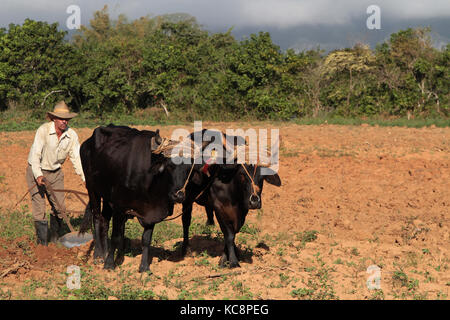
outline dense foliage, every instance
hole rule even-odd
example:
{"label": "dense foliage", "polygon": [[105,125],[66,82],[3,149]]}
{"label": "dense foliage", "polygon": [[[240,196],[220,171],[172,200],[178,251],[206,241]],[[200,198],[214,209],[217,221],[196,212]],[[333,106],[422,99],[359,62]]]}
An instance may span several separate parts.
{"label": "dense foliage", "polygon": [[123,16],[111,21],[106,7],[94,14],[89,26],[84,26],[68,41],[65,32],[58,30],[58,25],[27,20],[21,25],[11,24],[7,30],[0,28],[0,110],[22,108],[38,114],[51,108],[56,100],[63,98],[75,109],[95,116],[116,113],[128,113],[152,109],[188,120],[199,118],[217,119],[246,117],[257,119],[289,119],[307,116],[312,117],[328,114],[351,117],[380,115],[384,117],[399,116],[448,117],[450,112],[449,102],[450,74],[450,45],[437,49],[431,46],[430,30],[425,28],[401,30],[373,50],[362,44],[324,54],[320,49],[306,52],[283,51],[273,43],[268,33],[261,32],[239,42],[229,32],[212,34],[202,29],[191,16],[183,15],[166,15],[153,18],[145,17],[130,22]]}

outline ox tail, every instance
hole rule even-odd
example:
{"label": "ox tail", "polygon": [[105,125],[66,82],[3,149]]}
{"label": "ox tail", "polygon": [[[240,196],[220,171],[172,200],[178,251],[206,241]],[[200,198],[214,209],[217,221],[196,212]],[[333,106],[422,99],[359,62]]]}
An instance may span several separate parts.
{"label": "ox tail", "polygon": [[90,204],[91,203],[88,203],[85,209],[85,213],[80,226],[79,234],[83,234],[86,233],[89,228],[91,228],[92,224],[92,210]]}

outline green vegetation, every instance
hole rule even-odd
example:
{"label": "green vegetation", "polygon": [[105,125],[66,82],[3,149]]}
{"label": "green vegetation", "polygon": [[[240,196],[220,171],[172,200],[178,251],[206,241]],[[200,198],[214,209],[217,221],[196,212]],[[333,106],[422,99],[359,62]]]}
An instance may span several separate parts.
{"label": "green vegetation", "polygon": [[332,267],[328,267],[321,257],[319,253],[314,255],[316,259],[315,263],[319,264],[317,268],[312,268],[307,271],[311,273],[306,284],[306,288],[301,288],[295,289],[290,292],[291,296],[297,299],[304,300],[322,300],[339,299],[336,295],[334,287],[335,282],[332,278],[331,273],[335,271]]}
{"label": "green vegetation", "polygon": [[410,297],[416,300],[423,300],[427,298],[427,292],[423,293],[418,293],[419,285],[419,280],[408,277],[406,273],[402,270],[398,270],[393,272],[392,279],[394,293],[394,297],[398,298],[403,299]]}
{"label": "green vegetation", "polygon": [[[32,244],[35,240],[32,217],[26,206],[17,210],[6,210],[0,207],[0,254],[7,259],[0,260],[0,270],[12,269],[8,277],[0,278],[0,300],[15,299],[102,300],[110,299],[133,300],[188,299],[264,299],[271,298],[283,293],[294,299],[331,300],[355,297],[375,300],[392,299],[449,299],[446,289],[450,284],[445,278],[449,268],[447,258],[435,259],[433,249],[423,248],[408,249],[401,258],[394,261],[391,268],[379,257],[372,257],[373,252],[357,245],[344,247],[336,243],[331,249],[318,241],[325,233],[312,230],[281,232],[274,234],[265,234],[257,224],[249,222],[242,227],[236,242],[239,249],[241,268],[234,269],[220,268],[218,264],[223,247],[223,237],[218,226],[205,226],[205,217],[194,217],[191,225],[190,238],[201,237],[202,243],[196,247],[192,240],[193,253],[184,259],[179,258],[179,242],[170,248],[166,248],[167,242],[182,237],[181,225],[171,221],[156,224],[152,241],[153,273],[136,273],[141,251],[140,242],[142,228],[135,218],[127,221],[125,235],[133,244],[126,246],[127,261],[112,271],[104,271],[101,264],[97,265],[80,257],[76,263],[81,269],[81,289],[68,289],[66,283],[67,279],[66,266],[57,260],[53,269],[44,270],[34,268],[36,254]],[[367,265],[376,264],[382,268],[381,289],[367,290]],[[23,262],[27,262],[20,268],[21,282],[14,281],[13,266]],[[72,219],[73,225],[77,228],[76,219]],[[204,240],[208,240],[209,244],[205,246]],[[440,284],[439,290],[433,289]]]}
{"label": "green vegetation", "polygon": [[35,240],[35,231],[33,223],[33,218],[30,212],[26,209],[21,211],[17,210],[4,212],[2,209],[0,212],[0,238],[2,238],[9,241],[21,238],[27,239],[31,239]]}
{"label": "green vegetation", "polygon": [[311,242],[312,242],[317,239],[317,237],[318,231],[314,230],[310,230],[312,231],[296,232],[295,233],[296,240],[300,241],[301,243],[300,247],[303,248],[304,248],[306,243]]}
{"label": "green vegetation", "polygon": [[0,29],[0,130],[30,130],[36,128],[57,100],[65,99],[72,108],[81,114],[70,123],[74,126],[93,126],[110,122],[130,125],[185,122],[197,119],[220,120],[263,120],[292,121],[309,124],[324,123],[357,124],[363,122],[415,126],[431,125],[449,126],[450,45],[436,49],[431,46],[431,30],[427,28],[400,30],[373,50],[363,44],[326,53],[318,49],[304,52],[282,51],[272,40],[268,32],[260,32],[240,41],[233,37],[230,30],[224,33],[211,33],[202,29],[193,17],[186,15],[166,15],[129,21],[121,14],[117,20],[111,20],[106,5],[103,10],[97,11],[88,26],[83,26],[69,41],[65,38],[66,32],[59,30],[58,25],[26,19],[22,25],[9,24],[8,29]]}

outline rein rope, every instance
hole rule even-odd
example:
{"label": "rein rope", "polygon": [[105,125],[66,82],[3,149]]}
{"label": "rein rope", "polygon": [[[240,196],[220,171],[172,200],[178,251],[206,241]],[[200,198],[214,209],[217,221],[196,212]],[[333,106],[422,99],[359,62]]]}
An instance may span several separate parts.
{"label": "rein rope", "polygon": [[252,177],[249,173],[244,164],[241,164],[241,165],[249,178],[251,182],[252,189],[252,193],[250,197],[253,196],[257,196],[259,198],[258,194],[256,192],[259,188],[254,182],[254,178],[256,174],[257,165],[256,167],[256,164],[254,168],[253,179]]}
{"label": "rein rope", "polygon": [[182,188],[175,193],[178,194],[179,192],[183,192],[185,195],[185,190],[190,178],[192,172],[195,164],[195,162],[193,161],[190,171],[186,180]]}
{"label": "rein rope", "polygon": [[[88,196],[88,194],[80,191],[68,189],[53,189],[54,192],[62,192],[73,193],[86,207],[87,203],[79,196],[81,195]],[[37,185],[34,185],[28,189],[22,197],[12,208],[12,210],[16,208],[18,204],[24,200],[28,193],[30,193],[32,189],[37,187]]]}

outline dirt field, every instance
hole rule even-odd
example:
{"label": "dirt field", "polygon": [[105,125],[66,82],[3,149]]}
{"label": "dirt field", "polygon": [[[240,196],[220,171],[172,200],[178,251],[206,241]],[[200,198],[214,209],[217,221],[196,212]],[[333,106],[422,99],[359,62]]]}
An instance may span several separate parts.
{"label": "dirt field", "polygon": [[[123,292],[141,292],[130,298],[182,299],[449,299],[450,277],[450,128],[425,128],[421,129],[330,125],[313,126],[277,125],[282,139],[280,154],[280,176],[283,184],[280,188],[264,184],[262,209],[247,214],[248,231],[239,233],[237,243],[242,252],[241,269],[222,269],[217,266],[222,249],[221,234],[217,225],[210,235],[198,234],[191,238],[192,253],[182,260],[179,256],[179,237],[153,247],[152,275],[138,274],[141,254],[127,255],[123,264],[112,271],[104,271],[101,264],[93,264],[90,244],[72,249],[52,244],[48,247],[36,247],[31,238],[23,237],[13,240],[0,239],[0,299],[72,299],[85,298],[118,299],[128,298]],[[35,132],[0,133],[0,213],[5,214],[26,192],[25,171],[28,152]],[[66,269],[71,263],[81,268],[81,290],[70,291],[66,287]],[[64,165],[66,188],[85,191],[69,160]],[[377,276],[366,271],[370,265],[379,266],[381,274],[378,289],[368,289],[367,280]],[[247,129],[250,125],[214,123],[203,123],[203,127],[222,129],[229,127]],[[199,222],[206,221],[204,210],[196,205],[192,216]],[[83,209],[75,197],[67,197],[67,207],[73,210]],[[76,129],[82,142],[91,135],[92,129]],[[161,134],[168,137],[177,126],[161,127]],[[140,238],[131,239],[131,245],[138,249]],[[258,123],[251,127],[267,128],[271,125]],[[29,196],[19,206],[30,205]],[[181,226],[181,217],[172,222]],[[176,206],[176,215],[182,207]],[[191,132],[193,127],[185,126]]]}

